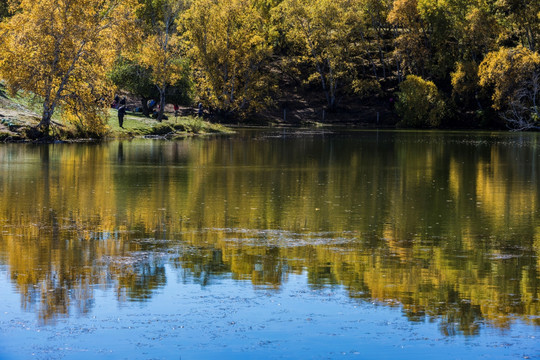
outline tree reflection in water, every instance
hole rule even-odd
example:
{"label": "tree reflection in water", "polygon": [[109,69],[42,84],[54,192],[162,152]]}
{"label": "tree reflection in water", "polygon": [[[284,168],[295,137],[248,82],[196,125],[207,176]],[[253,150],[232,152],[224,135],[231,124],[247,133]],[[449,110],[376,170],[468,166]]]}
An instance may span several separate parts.
{"label": "tree reflection in water", "polygon": [[230,274],[234,279],[249,280],[257,287],[278,290],[291,274],[306,273],[309,287],[343,286],[352,298],[402,307],[411,322],[439,318],[442,334],[477,334],[484,320],[504,329],[517,317],[539,326],[539,267],[540,235],[537,227],[539,170],[536,165],[536,135],[472,135],[436,133],[365,133],[317,136],[241,137],[175,142],[127,142],[96,145],[0,146],[0,227],[0,261],[8,266],[11,281],[18,287],[24,309],[37,312],[44,324],[73,311],[83,314],[91,313],[96,289],[114,290],[119,301],[151,301],[154,292],[166,284],[165,265],[174,265],[185,280],[211,287],[214,279]]}

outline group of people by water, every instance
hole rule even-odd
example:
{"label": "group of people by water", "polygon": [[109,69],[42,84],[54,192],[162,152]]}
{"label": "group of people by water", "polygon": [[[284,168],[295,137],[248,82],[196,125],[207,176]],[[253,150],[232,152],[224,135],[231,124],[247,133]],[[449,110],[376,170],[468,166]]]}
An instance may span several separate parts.
{"label": "group of people by water", "polygon": [[[127,101],[126,97],[120,98],[119,95],[116,95],[113,102],[111,107],[118,110],[118,119],[120,128],[123,128],[124,118],[126,114],[128,109],[126,105]],[[152,98],[147,105],[150,112],[151,112],[153,117],[157,117],[159,113],[159,104]],[[203,117],[203,107],[202,103],[198,103],[197,112],[197,117]],[[174,104],[174,114],[177,118],[179,114],[179,106],[176,104]],[[164,115],[163,119],[167,120],[168,118]],[[140,111],[140,108],[136,108],[135,111]]]}

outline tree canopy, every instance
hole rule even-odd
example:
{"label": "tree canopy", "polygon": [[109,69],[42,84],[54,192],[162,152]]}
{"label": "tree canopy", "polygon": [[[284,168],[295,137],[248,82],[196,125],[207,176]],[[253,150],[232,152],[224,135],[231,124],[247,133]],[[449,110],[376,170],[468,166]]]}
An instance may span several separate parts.
{"label": "tree canopy", "polygon": [[[43,101],[42,127],[47,130],[54,112],[61,108],[62,115],[82,128],[99,132],[104,126],[103,107],[109,104],[116,86],[137,96],[144,102],[153,97],[160,102],[160,121],[166,103],[199,102],[216,114],[244,118],[287,101],[296,94],[322,108],[334,110],[355,103],[374,103],[391,108],[390,98],[404,101],[402,81],[415,79],[417,84],[428,84],[445,108],[442,121],[425,120],[432,126],[480,126],[489,114],[498,115],[500,126],[505,124],[513,128],[537,127],[536,95],[538,46],[540,38],[540,0],[331,0],[117,0],[81,1],[59,0],[0,1],[1,34],[0,59],[0,76],[11,91],[24,91],[39,97]],[[513,126],[518,113],[522,126]]]}
{"label": "tree canopy", "polygon": [[183,20],[186,31],[185,37],[189,51],[189,55],[193,60],[194,72],[200,98],[210,106],[227,114],[249,111],[255,109],[259,109],[270,103],[267,94],[272,82],[268,74],[265,70],[271,56],[271,48],[268,42],[264,26],[264,20],[260,11],[252,5],[252,0],[200,0],[193,2],[192,6],[186,13]]}
{"label": "tree canopy", "polygon": [[53,115],[60,105],[64,116],[85,132],[96,133],[102,132],[104,125],[104,117],[102,111],[110,96],[112,88],[107,80],[107,72],[128,36],[132,22],[132,5],[129,0],[22,0],[16,7],[15,14],[1,24],[0,65],[0,77],[5,80],[12,91],[22,90],[38,96],[42,103],[43,111],[40,125],[47,133]]}

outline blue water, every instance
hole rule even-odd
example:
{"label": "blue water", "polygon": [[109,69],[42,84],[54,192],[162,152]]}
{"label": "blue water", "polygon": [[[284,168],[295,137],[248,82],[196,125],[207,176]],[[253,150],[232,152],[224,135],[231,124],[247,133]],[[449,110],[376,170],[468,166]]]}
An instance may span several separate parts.
{"label": "blue water", "polygon": [[[410,322],[399,308],[349,298],[343,288],[338,286],[315,290],[308,288],[306,274],[292,275],[280,290],[253,287],[250,282],[223,277],[207,288],[181,277],[177,270],[166,267],[167,284],[154,294],[152,302],[119,301],[114,291],[95,289],[93,309],[89,315],[72,315],[58,318],[54,324],[40,325],[32,311],[25,312],[20,309],[20,297],[7,282],[1,280],[2,310],[0,318],[0,358],[5,360],[32,359],[264,359],[330,359],[341,358],[368,359],[481,359],[499,359],[538,358],[540,329],[516,321],[509,330],[501,330],[485,325],[480,334],[473,337],[446,337],[441,334],[436,321]],[[2,272],[2,279],[6,279],[6,273]]]}

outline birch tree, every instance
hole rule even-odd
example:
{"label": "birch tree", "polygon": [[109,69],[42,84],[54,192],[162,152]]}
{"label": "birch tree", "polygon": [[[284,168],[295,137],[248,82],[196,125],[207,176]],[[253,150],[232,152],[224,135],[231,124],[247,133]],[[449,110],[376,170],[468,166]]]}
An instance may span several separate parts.
{"label": "birch tree", "polygon": [[480,65],[478,74],[480,85],[492,94],[493,108],[499,112],[509,128],[516,130],[522,130],[530,128],[539,128],[540,122],[538,105],[540,105],[538,99],[540,95],[540,54],[520,45],[514,48],[502,48],[497,51],[488,53]]}
{"label": "birch tree", "polygon": [[38,96],[42,104],[42,115],[38,127],[44,134],[48,134],[52,116],[60,106],[65,119],[71,121],[82,131],[94,134],[104,133],[107,118],[104,109],[110,101],[112,87],[106,75],[125,40],[129,38],[126,34],[133,33],[131,26],[133,18],[132,14],[133,4],[128,0],[21,0],[14,10],[14,15],[0,25],[0,75],[12,92],[23,91]]}
{"label": "birch tree", "polygon": [[135,56],[137,61],[144,67],[150,69],[152,75],[152,79],[159,93],[159,110],[157,118],[160,122],[163,118],[166,99],[167,89],[181,79],[185,73],[185,60],[182,56],[182,46],[180,37],[178,31],[178,21],[182,14],[185,10],[187,5],[185,0],[144,0],[140,12],[140,17],[143,21],[144,36],[140,48]]}
{"label": "birch tree", "polygon": [[284,0],[275,14],[281,18],[281,23],[285,25],[289,39],[299,47],[302,57],[312,63],[316,72],[314,75],[319,79],[329,109],[336,108],[338,101],[338,91],[342,88],[352,79],[356,78],[355,71],[358,60],[357,55],[363,43],[363,31],[360,26],[360,4],[355,0],[322,0],[314,2],[309,2],[298,0]]}
{"label": "birch tree", "polygon": [[256,6],[249,0],[196,0],[184,18],[186,30],[186,36],[192,61],[195,68],[195,80],[198,86],[200,97],[211,106],[225,115],[234,114],[243,114],[248,111],[263,108],[269,103],[268,90],[271,85],[271,78],[265,68],[270,58],[271,50],[265,37],[264,24],[263,19]]}

